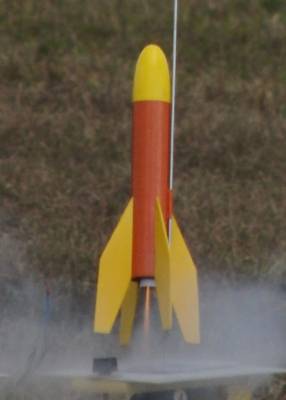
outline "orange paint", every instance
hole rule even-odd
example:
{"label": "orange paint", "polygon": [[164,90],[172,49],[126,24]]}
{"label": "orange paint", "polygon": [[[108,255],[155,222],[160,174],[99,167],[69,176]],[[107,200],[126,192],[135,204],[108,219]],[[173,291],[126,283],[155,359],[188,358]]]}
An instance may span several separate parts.
{"label": "orange paint", "polygon": [[156,198],[160,199],[163,215],[167,225],[170,204],[168,184],[169,173],[170,107],[170,103],[161,101],[138,101],[133,103],[133,121],[132,144],[132,189],[134,202],[133,221],[133,242],[132,265],[132,279],[150,278],[154,278],[155,250],[155,210]]}

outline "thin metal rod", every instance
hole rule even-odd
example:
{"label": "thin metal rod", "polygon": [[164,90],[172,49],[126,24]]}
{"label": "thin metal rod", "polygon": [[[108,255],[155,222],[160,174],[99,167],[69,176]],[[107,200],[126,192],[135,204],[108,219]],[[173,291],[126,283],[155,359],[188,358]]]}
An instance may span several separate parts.
{"label": "thin metal rod", "polygon": [[172,98],[171,119],[171,123],[170,146],[170,162],[169,185],[169,189],[172,190],[173,188],[173,181],[174,159],[174,147],[175,125],[175,112],[176,90],[176,70],[177,48],[177,30],[178,8],[178,0],[174,0],[174,12],[173,35],[173,45],[172,68]]}
{"label": "thin metal rod", "polygon": [[[175,126],[175,112],[176,90],[176,72],[177,50],[177,31],[178,9],[178,0],[174,0],[173,38],[173,44],[172,67],[172,96],[171,117],[171,121],[170,144],[170,159],[169,182],[169,190],[172,191],[173,189],[174,161],[174,148]],[[168,237],[169,243],[171,242],[172,232],[172,216],[170,216],[168,223]]]}

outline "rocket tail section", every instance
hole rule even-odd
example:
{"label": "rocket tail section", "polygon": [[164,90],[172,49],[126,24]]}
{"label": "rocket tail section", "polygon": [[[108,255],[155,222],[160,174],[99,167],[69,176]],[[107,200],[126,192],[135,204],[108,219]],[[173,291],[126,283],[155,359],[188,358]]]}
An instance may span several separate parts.
{"label": "rocket tail section", "polygon": [[[155,206],[155,281],[162,328],[167,330],[172,328],[172,309],[173,307],[182,333],[185,340],[190,343],[199,343],[200,339],[198,289],[196,268],[176,221],[172,216],[172,228],[171,243],[168,240],[166,227],[159,198]],[[139,291],[138,282],[132,281],[132,257],[133,213],[133,201],[131,198],[100,259],[95,312],[94,331],[100,333],[110,333],[117,316],[121,309],[120,332],[120,343],[124,345],[129,343],[132,333]]]}
{"label": "rocket tail section", "polygon": [[[170,272],[170,254],[167,233],[162,210],[159,199],[157,198],[155,208],[155,278],[158,303],[162,327],[166,330],[171,329],[172,325],[172,312]],[[120,333],[120,345],[127,345],[131,338],[139,291],[137,282],[130,282],[124,301],[121,308]]]}
{"label": "rocket tail section", "polygon": [[121,218],[104,250],[99,262],[99,272],[97,288],[94,327],[94,331],[100,333],[110,333],[117,316],[126,296],[128,297],[129,288],[131,283],[132,265],[132,231],[133,209],[133,201],[131,198]]}
{"label": "rocket tail section", "polygon": [[171,288],[172,302],[177,319],[185,341],[191,343],[200,343],[200,337],[199,306],[198,290],[197,273],[196,268],[177,223],[174,217],[172,217],[172,239],[170,245],[170,258],[171,280]]}

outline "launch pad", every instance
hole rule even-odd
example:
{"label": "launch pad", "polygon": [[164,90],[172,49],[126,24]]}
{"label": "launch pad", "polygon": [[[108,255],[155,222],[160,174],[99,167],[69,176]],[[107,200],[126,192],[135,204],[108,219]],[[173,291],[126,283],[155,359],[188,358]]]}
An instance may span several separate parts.
{"label": "launch pad", "polygon": [[154,400],[158,396],[162,399],[193,399],[210,398],[207,394],[212,393],[212,399],[217,398],[222,399],[220,393],[224,392],[227,399],[233,398],[237,399],[239,394],[240,399],[250,399],[252,391],[263,383],[267,383],[273,375],[278,375],[286,373],[285,369],[273,367],[244,366],[228,363],[221,365],[214,363],[195,365],[188,363],[171,363],[159,365],[153,363],[149,366],[131,364],[120,367],[116,371],[104,374],[100,373],[93,373],[88,374],[72,370],[50,374],[40,375],[37,377],[47,381],[60,380],[70,382],[74,389],[81,392],[111,396],[115,398],[119,397],[127,399],[136,399],[145,400],[150,398]]}
{"label": "launch pad", "polygon": [[[97,360],[96,369],[100,371],[93,373],[89,370],[73,368],[48,369],[42,368],[28,377],[29,384],[49,389],[50,385],[56,387],[71,388],[76,391],[92,395],[100,394],[104,398],[134,400],[207,400],[250,400],[254,390],[268,383],[274,375],[285,375],[286,369],[275,367],[260,367],[256,365],[243,366],[238,364],[209,362],[198,363],[182,362],[158,362],[134,364],[129,362],[120,364],[116,367],[117,362],[115,358]],[[11,383],[13,388],[13,376],[5,374],[0,374],[0,383]]]}

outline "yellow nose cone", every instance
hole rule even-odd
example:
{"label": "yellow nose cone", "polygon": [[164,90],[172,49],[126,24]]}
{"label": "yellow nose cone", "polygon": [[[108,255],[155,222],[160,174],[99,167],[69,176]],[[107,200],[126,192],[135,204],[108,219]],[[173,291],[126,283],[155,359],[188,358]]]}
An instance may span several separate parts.
{"label": "yellow nose cone", "polygon": [[135,72],[133,87],[133,102],[140,101],[159,101],[170,102],[170,77],[168,63],[165,54],[158,45],[148,45],[142,51],[137,61]]}

